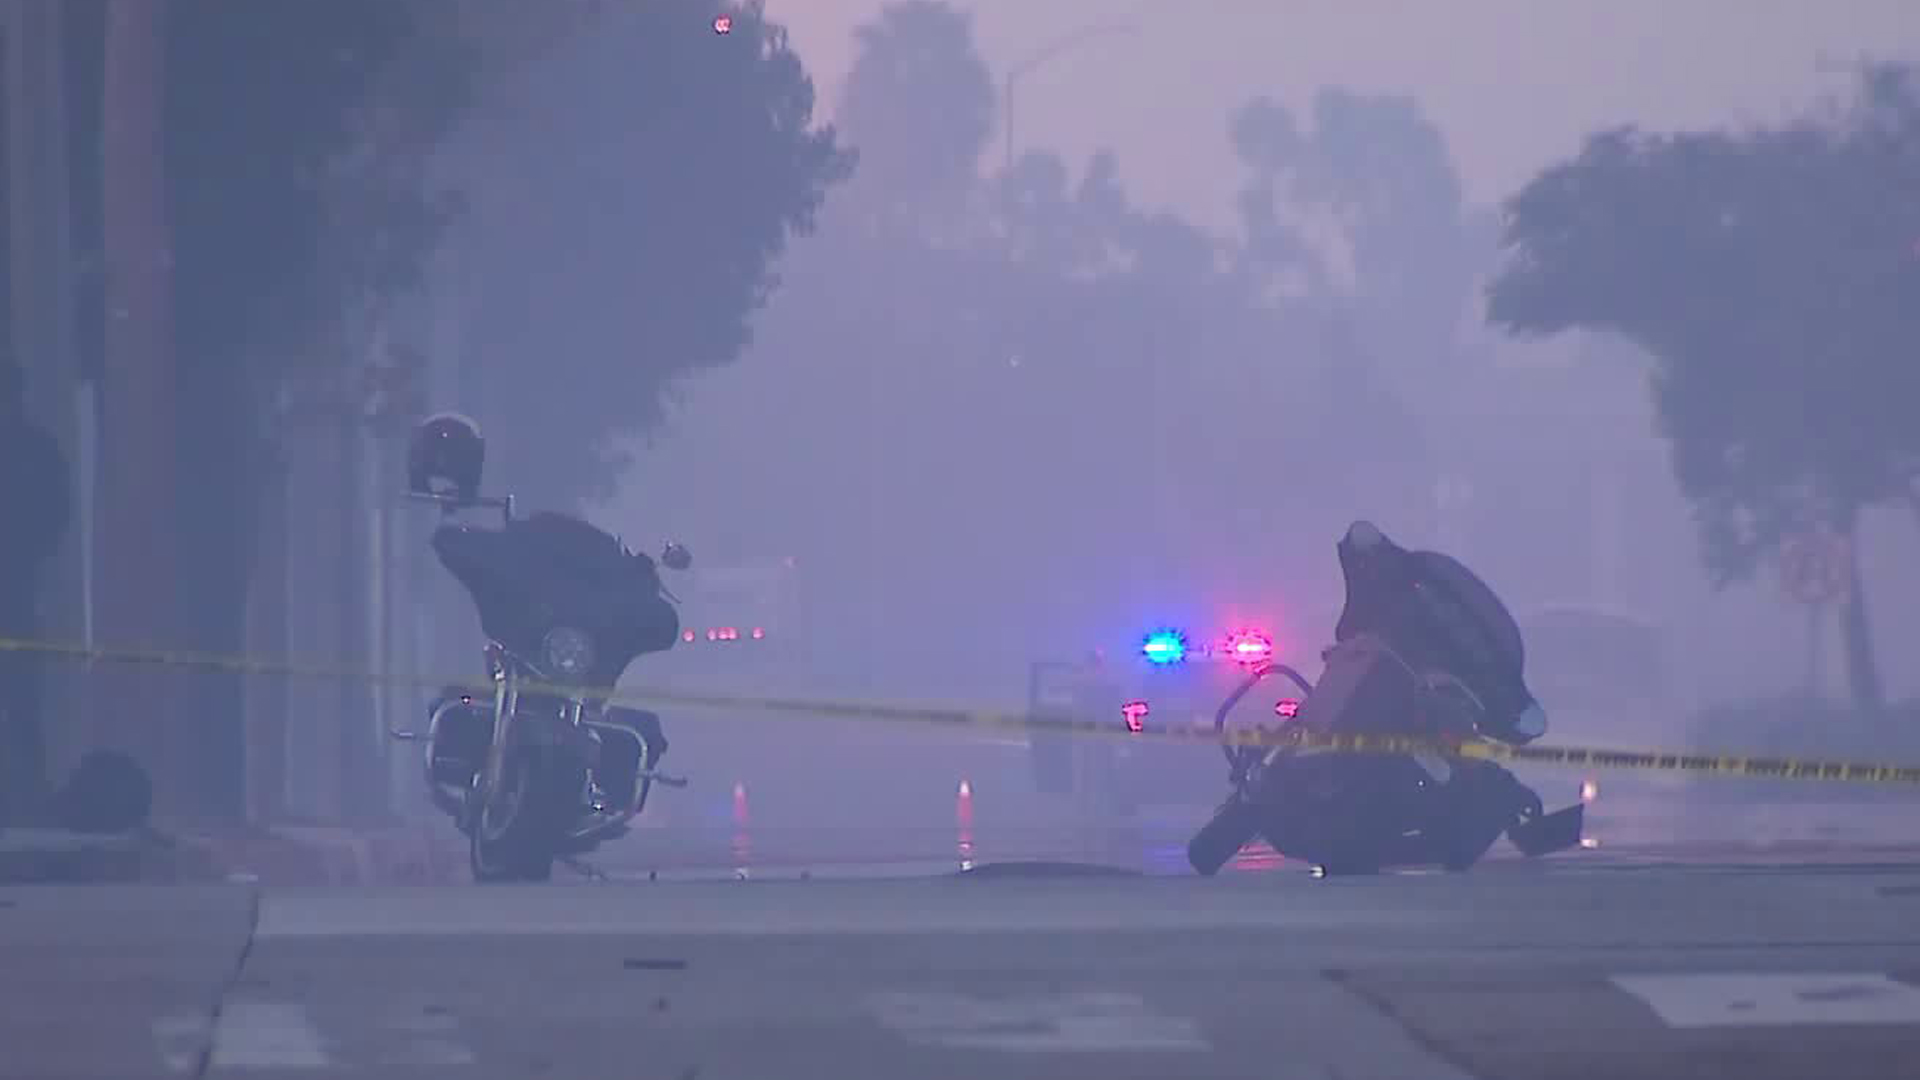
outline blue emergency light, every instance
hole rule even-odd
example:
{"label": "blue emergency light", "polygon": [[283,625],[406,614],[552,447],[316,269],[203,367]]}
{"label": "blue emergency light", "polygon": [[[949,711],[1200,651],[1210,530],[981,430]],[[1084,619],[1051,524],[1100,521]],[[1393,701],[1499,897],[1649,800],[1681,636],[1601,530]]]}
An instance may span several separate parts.
{"label": "blue emergency light", "polygon": [[1181,663],[1187,656],[1187,641],[1185,635],[1176,630],[1158,630],[1148,635],[1143,643],[1141,651],[1149,662],[1162,665]]}

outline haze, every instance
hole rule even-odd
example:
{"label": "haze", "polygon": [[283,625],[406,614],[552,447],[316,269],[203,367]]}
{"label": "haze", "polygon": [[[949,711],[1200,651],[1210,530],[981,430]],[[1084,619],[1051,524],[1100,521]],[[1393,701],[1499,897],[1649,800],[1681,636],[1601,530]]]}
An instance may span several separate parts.
{"label": "haze", "polygon": [[[996,78],[1022,57],[1089,24],[1132,23],[1138,31],[1089,41],[1021,77],[1016,93],[1015,152],[1057,151],[1076,177],[1096,150],[1115,150],[1126,196],[1230,236],[1237,230],[1232,199],[1246,177],[1227,138],[1228,114],[1252,97],[1269,94],[1299,114],[1322,87],[1409,94],[1442,131],[1471,203],[1489,207],[1601,127],[1700,128],[1773,120],[1841,86],[1835,68],[1862,55],[1905,56],[1920,48],[1920,21],[1898,0],[1847,4],[1703,2],[1377,4],[982,2],[971,5],[977,42]],[[1299,476],[1329,467],[1320,457],[1248,461],[1243,474],[1186,473],[1181,482],[1221,493],[1195,502],[1230,506],[1238,490],[1253,514],[1181,521],[1177,531],[1194,538],[1229,534],[1251,551],[1275,551],[1271,573],[1244,580],[1195,549],[1188,564],[1137,571],[1129,522],[1151,514],[1145,443],[1119,436],[1103,448],[1101,495],[1076,504],[1107,522],[1098,548],[1049,530],[1039,509],[1060,498],[1057,470],[996,473],[994,502],[970,506],[971,485],[953,490],[952,520],[991,516],[951,532],[910,526],[885,500],[926,480],[882,463],[876,513],[826,523],[761,512],[751,494],[814,484],[828,492],[867,482],[856,457],[830,435],[873,424],[902,437],[844,382],[806,379],[786,328],[799,301],[792,290],[775,295],[740,363],[695,381],[615,504],[632,528],[669,529],[749,555],[793,554],[834,534],[860,551],[900,548],[883,565],[946,582],[890,580],[869,600],[866,580],[826,578],[816,550],[806,582],[810,615],[835,644],[810,675],[832,685],[840,665],[905,669],[897,680],[867,672],[852,685],[902,695],[1014,702],[1024,693],[1026,660],[1078,657],[1094,646],[1125,649],[1148,621],[1225,618],[1235,596],[1256,611],[1298,624],[1299,647],[1316,640],[1339,593],[1331,543],[1347,516],[1369,516],[1410,543],[1440,542],[1431,509],[1385,489],[1348,491],[1338,505],[1293,506],[1282,493]],[[1696,541],[1654,424],[1642,366],[1591,359],[1617,345],[1561,339],[1529,344],[1468,328],[1506,366],[1577,363],[1568,381],[1543,389],[1537,375],[1515,376],[1511,399],[1478,402],[1488,417],[1559,409],[1587,417],[1543,449],[1514,433],[1511,453],[1603,463],[1566,501],[1551,494],[1568,480],[1546,468],[1505,491],[1506,508],[1481,507],[1461,556],[1483,570],[1519,611],[1557,602],[1624,608],[1689,644],[1683,706],[1799,686],[1808,629],[1770,577],[1716,595],[1700,572]],[[881,10],[879,0],[772,0],[768,14],[787,23],[830,108],[836,106],[853,54],[853,30]],[[1891,513],[1875,520],[1862,558],[1886,591],[1872,612],[1887,656],[1915,638],[1911,519]],[[1075,406],[1117,432],[1146,420],[1088,380]],[[820,289],[834,266],[810,262],[803,239],[786,266]],[[1272,408],[1276,423],[1322,405],[1292,396]],[[1133,582],[1120,596],[1071,580],[1075,564],[1103,583]],[[980,169],[999,170],[1003,135],[997,124]],[[1892,665],[1889,692],[1911,692],[1914,675]],[[1593,529],[1560,530],[1568,501]],[[1164,362],[1179,371],[1186,346],[1170,341]],[[1173,594],[1177,581],[1204,588],[1208,599]],[[981,552],[983,540],[1019,557]]]}

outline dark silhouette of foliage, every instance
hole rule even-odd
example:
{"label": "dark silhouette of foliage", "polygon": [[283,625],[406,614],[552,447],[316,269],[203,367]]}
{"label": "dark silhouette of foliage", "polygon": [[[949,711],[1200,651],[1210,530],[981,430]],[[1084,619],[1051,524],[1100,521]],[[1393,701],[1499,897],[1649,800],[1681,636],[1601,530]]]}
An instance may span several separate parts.
{"label": "dark silhouette of foliage", "polygon": [[[448,209],[421,183],[423,156],[461,109],[471,84],[472,63],[456,36],[445,32],[450,7],[430,0],[168,0],[163,24],[163,173],[170,267],[179,489],[165,494],[183,541],[177,580],[187,646],[223,652],[243,652],[244,615],[264,496],[278,481],[282,430],[276,403],[290,381],[344,382],[349,362],[338,345],[344,312],[371,313],[416,283]],[[107,3],[77,0],[65,8],[73,128],[75,229],[86,267],[102,265],[100,158]],[[236,679],[210,676],[197,682],[184,736],[199,743],[201,774],[185,791],[211,813],[238,813],[241,801],[239,686]],[[95,277],[81,296],[83,371],[97,373],[107,312]],[[140,403],[105,402],[108,438],[117,420]]]}
{"label": "dark silhouette of foliage", "polygon": [[878,17],[857,30],[857,56],[846,82],[840,114],[850,140],[861,155],[859,186],[927,212],[954,212],[974,184],[976,168],[993,130],[996,92],[990,71],[974,47],[970,17],[942,0],[903,0],[885,5]]}
{"label": "dark silhouette of foliage", "polygon": [[[1920,387],[1919,224],[1911,195],[1920,179],[1920,86],[1910,69],[1874,64],[1863,71],[1856,99],[1841,108],[1766,129],[1657,135],[1626,128],[1595,134],[1577,158],[1544,171],[1509,202],[1504,236],[1510,259],[1489,290],[1489,316],[1496,325],[1527,335],[1583,329],[1621,334],[1656,358],[1653,392],[1681,488],[1695,505],[1707,565],[1721,584],[1749,577],[1788,540],[1814,527],[1830,527],[1856,539],[1859,513],[1876,504],[1913,499],[1920,473],[1909,407]],[[1856,583],[1845,619],[1853,687],[1863,706],[1877,706],[1880,685],[1869,645],[1863,593]]]}
{"label": "dark silhouette of foliage", "polygon": [[[1246,236],[1242,267],[1287,295],[1323,300],[1342,294],[1351,297],[1353,332],[1392,365],[1418,371],[1448,358],[1475,280],[1491,254],[1491,245],[1466,206],[1461,184],[1442,136],[1411,97],[1369,95],[1328,87],[1315,96],[1311,130],[1303,129],[1285,108],[1265,98],[1252,101],[1236,112],[1229,130],[1237,153],[1250,175],[1238,203]],[[1331,242],[1316,236],[1316,230],[1331,230]]]}
{"label": "dark silhouette of foliage", "polygon": [[732,6],[733,29],[723,37],[704,29],[719,9],[697,0],[663,0],[607,11],[545,64],[529,64],[510,146],[476,135],[489,174],[475,186],[470,267],[478,276],[470,329],[481,403],[475,410],[502,447],[496,476],[551,506],[610,493],[624,463],[619,440],[647,432],[662,419],[676,380],[733,361],[751,338],[751,320],[780,281],[774,267],[792,235],[809,232],[828,188],[848,175],[854,161],[830,128],[814,126],[814,89],[783,28],[766,20],[760,2]]}

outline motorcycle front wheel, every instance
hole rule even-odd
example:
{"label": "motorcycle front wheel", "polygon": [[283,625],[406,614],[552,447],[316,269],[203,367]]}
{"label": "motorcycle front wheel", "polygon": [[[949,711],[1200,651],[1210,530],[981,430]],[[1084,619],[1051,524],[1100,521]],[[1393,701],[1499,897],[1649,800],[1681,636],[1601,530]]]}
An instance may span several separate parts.
{"label": "motorcycle front wheel", "polygon": [[1212,876],[1237,855],[1244,846],[1259,835],[1261,827],[1261,815],[1258,809],[1244,798],[1236,794],[1220,806],[1210,820],[1197,832],[1188,845],[1189,863],[1201,876]]}
{"label": "motorcycle front wheel", "polygon": [[522,751],[507,756],[499,790],[490,802],[481,801],[478,777],[470,797],[476,805],[468,832],[470,867],[476,883],[537,882],[549,880],[565,826],[570,819],[584,777],[557,758]]}

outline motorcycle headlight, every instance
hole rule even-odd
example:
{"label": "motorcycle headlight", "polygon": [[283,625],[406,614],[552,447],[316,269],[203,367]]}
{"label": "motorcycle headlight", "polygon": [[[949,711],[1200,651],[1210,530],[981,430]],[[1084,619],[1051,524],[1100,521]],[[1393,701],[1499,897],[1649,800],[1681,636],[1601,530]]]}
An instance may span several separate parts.
{"label": "motorcycle headlight", "polygon": [[544,639],[543,650],[546,666],[554,675],[564,678],[582,678],[591,670],[594,660],[594,649],[591,637],[583,631],[572,627],[559,627],[549,632]]}

